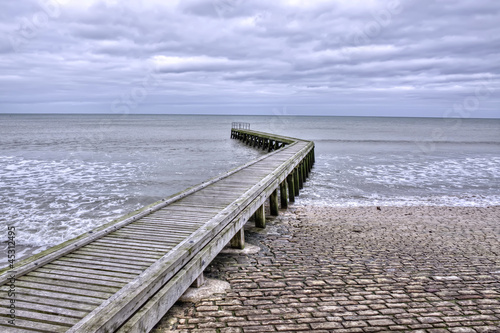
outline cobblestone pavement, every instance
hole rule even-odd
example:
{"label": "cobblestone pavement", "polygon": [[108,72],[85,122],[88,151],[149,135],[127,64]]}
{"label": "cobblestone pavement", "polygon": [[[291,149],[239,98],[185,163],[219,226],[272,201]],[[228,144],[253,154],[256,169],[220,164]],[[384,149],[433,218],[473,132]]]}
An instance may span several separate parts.
{"label": "cobblestone pavement", "polygon": [[220,254],[206,271],[207,276],[229,281],[232,288],[224,294],[216,294],[197,303],[177,303],[152,332],[313,332],[500,332],[500,207],[476,208],[434,208],[416,207],[394,208],[389,207],[343,208],[293,207],[273,220],[268,220],[268,227],[263,231],[252,227],[251,222],[246,225],[246,242],[259,246],[262,250],[252,255]]}

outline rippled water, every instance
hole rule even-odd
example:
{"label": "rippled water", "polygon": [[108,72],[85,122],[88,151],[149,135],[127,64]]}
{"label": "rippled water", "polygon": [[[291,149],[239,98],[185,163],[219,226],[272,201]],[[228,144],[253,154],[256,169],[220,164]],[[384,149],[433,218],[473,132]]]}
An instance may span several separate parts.
{"label": "rippled water", "polygon": [[39,115],[0,115],[0,216],[1,230],[7,230],[6,225],[14,225],[18,231],[17,244],[35,247],[41,249],[58,244],[134,210],[208,179],[263,154],[259,151],[251,149],[230,138],[230,118],[211,117],[151,116]]}
{"label": "rippled water", "polygon": [[260,129],[312,140],[316,143],[316,163],[311,177],[300,196],[300,203],[332,206],[404,205],[461,206],[483,206],[500,205],[500,119],[463,119],[397,118],[313,117],[271,117],[266,119],[255,119],[251,122]]}
{"label": "rippled water", "polygon": [[116,116],[82,115],[0,115],[0,223],[4,231],[7,225],[15,225],[18,231],[18,244],[40,249],[57,244],[140,207],[154,202],[237,166],[263,154],[229,138],[231,121],[248,121],[253,129],[313,140],[316,145],[316,164],[298,203],[335,206],[386,205],[430,205],[475,206],[500,205],[500,120],[485,120],[467,119],[452,123],[441,119],[255,116],[190,116],[142,115]]}

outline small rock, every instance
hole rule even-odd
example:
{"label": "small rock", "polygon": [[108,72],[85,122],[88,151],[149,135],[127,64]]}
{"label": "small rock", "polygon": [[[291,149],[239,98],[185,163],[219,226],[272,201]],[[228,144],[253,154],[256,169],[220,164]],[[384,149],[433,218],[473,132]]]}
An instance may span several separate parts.
{"label": "small rock", "polygon": [[433,278],[436,280],[444,280],[448,281],[455,280],[461,280],[460,277],[456,276],[434,276]]}

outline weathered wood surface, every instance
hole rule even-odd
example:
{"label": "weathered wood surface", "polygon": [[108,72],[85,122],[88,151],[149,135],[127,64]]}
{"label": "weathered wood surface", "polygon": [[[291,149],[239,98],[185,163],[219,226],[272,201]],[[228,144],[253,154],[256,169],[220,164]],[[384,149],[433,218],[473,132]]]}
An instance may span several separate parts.
{"label": "weathered wood surface", "polygon": [[15,328],[7,323],[8,310],[7,281],[10,274],[5,268],[0,276],[0,291],[3,295],[0,326],[0,332],[38,332],[42,330],[53,332],[148,332],[156,322],[192,283],[202,275],[203,270],[229,241],[233,247],[244,248],[243,226],[253,214],[257,227],[265,227],[264,203],[269,199],[272,215],[278,215],[278,189],[280,194],[282,208],[298,194],[299,181],[302,186],[314,160],[312,142],[247,130],[232,129],[231,136],[264,149],[274,151],[244,165],[145,208],[21,262],[16,267],[17,318]]}

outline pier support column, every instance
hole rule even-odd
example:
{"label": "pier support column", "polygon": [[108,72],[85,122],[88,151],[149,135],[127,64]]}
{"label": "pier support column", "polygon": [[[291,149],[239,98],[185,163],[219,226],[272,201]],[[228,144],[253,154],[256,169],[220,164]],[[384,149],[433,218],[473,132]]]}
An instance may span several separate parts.
{"label": "pier support column", "polygon": [[305,183],[307,179],[307,163],[305,158],[302,162],[302,168],[301,166],[303,178],[303,183]]}
{"label": "pier support column", "polygon": [[287,180],[285,179],[280,185],[280,194],[281,204],[281,208],[284,209],[288,208],[288,204],[287,185]]}
{"label": "pier support column", "polygon": [[298,196],[299,194],[299,174],[297,166],[294,170],[293,175],[294,173],[294,192],[295,196]]}
{"label": "pier support column", "polygon": [[256,211],[254,215],[255,221],[255,226],[259,228],[264,228],[266,227],[265,212],[264,205],[261,205]]}
{"label": "pier support column", "polygon": [[191,285],[192,288],[199,288],[203,285],[205,281],[203,271],[193,282]]}
{"label": "pier support column", "polygon": [[295,200],[295,192],[294,177],[293,172],[287,176],[287,180],[288,190],[289,201],[292,202],[296,201]]}
{"label": "pier support column", "polygon": [[271,194],[269,200],[270,198],[270,212],[272,216],[277,216],[279,215],[278,196],[278,191],[276,188]]}
{"label": "pier support column", "polygon": [[303,189],[303,166],[302,162],[298,165],[297,169],[298,171],[298,175],[299,189]]}
{"label": "pier support column", "polygon": [[306,182],[305,175],[305,164],[303,159],[302,162],[300,164],[300,174],[302,182],[302,186],[301,189],[303,188],[303,184]]}
{"label": "pier support column", "polygon": [[305,159],[305,175],[307,179],[309,176],[310,169],[309,154],[308,154]]}
{"label": "pier support column", "polygon": [[245,243],[244,232],[244,228],[242,227],[233,237],[230,242],[230,246],[233,248],[240,249],[244,249]]}

